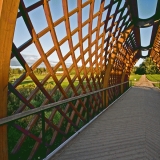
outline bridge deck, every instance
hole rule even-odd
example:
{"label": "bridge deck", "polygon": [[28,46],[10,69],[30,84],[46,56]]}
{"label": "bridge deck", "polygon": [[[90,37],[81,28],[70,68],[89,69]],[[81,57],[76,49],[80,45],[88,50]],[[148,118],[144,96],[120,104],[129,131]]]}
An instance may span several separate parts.
{"label": "bridge deck", "polygon": [[[146,84],[140,83],[141,87],[133,87],[115,103],[92,123],[77,136],[72,140],[63,148],[50,159],[54,160],[92,160],[90,159],[99,160],[114,160],[112,159],[121,160],[131,160],[129,159],[144,160],[148,159],[151,160],[156,160],[160,159],[160,95],[160,90],[152,87],[146,87],[145,88]],[[144,75],[141,79],[145,79]]]}

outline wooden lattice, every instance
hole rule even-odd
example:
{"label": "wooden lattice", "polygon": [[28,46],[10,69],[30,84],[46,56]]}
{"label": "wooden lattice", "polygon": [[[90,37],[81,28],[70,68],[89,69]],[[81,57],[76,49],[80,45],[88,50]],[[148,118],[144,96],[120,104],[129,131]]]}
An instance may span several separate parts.
{"label": "wooden lattice", "polygon": [[150,56],[152,59],[157,65],[160,70],[160,27],[159,27],[157,32],[156,37],[154,41],[153,48],[152,48]]}
{"label": "wooden lattice", "polygon": [[[8,82],[8,106],[11,100],[14,102],[14,98],[19,100],[19,105],[15,105],[13,114],[19,113],[44,105],[97,90],[106,87],[114,85],[128,80],[132,68],[140,57],[138,49],[140,46],[140,35],[139,30],[134,24],[128,1],[122,0],[74,0],[74,6],[72,0],[34,0],[29,6],[26,0],[20,0],[17,16],[17,24],[20,18],[28,33],[28,38],[20,45],[13,42],[11,56],[11,62],[16,59],[24,70],[23,74],[13,82]],[[109,90],[106,97],[101,93],[57,107],[51,110],[45,112],[45,125],[46,143],[42,145],[42,132],[40,127],[42,122],[41,113],[24,118],[23,123],[20,119],[9,126],[9,132],[15,133],[18,139],[13,140],[14,145],[9,143],[9,156],[11,160],[14,156],[17,159],[33,159],[39,157],[44,157],[41,153],[49,153],[87,122],[87,111],[89,111],[89,118],[92,118],[102,110],[119,95],[127,86],[124,85],[122,88],[118,87]],[[35,51],[39,57],[31,64],[23,52],[33,47]],[[46,26],[42,24],[37,24],[43,26],[40,30],[36,28],[35,19],[30,15],[39,13],[38,10],[41,10],[39,17],[43,16],[46,22]],[[47,71],[40,80],[34,72],[42,65]],[[159,55],[159,50],[153,49],[151,55],[158,65],[160,65],[160,60],[155,56]],[[33,83],[29,91],[29,95],[27,88],[23,87],[23,93],[21,87],[29,78]],[[44,43],[45,35],[52,46],[46,49]],[[158,31],[154,45],[158,45],[159,41],[159,33]],[[64,71],[59,75],[56,74],[60,68]],[[58,61],[53,66],[54,57],[57,57]],[[61,10],[57,10],[55,6],[60,4]],[[59,34],[61,31],[57,28],[63,28],[62,32],[63,34]],[[106,105],[102,97],[107,98]],[[9,140],[15,136],[10,134]],[[59,15],[55,20],[55,14]],[[18,31],[15,29],[15,36]],[[64,87],[64,82],[68,84]],[[36,99],[39,103],[35,104]],[[31,146],[26,147],[27,143]],[[55,13],[55,10],[60,13]],[[70,60],[70,65],[67,64]],[[48,89],[48,84],[51,87]],[[58,121],[54,121],[58,118]]]}

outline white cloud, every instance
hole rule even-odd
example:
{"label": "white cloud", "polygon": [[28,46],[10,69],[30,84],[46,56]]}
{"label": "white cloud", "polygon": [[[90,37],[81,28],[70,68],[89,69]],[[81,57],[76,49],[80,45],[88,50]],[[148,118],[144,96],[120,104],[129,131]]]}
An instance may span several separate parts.
{"label": "white cloud", "polygon": [[[22,54],[23,57],[29,66],[32,66],[40,57],[41,56],[34,55],[30,55]],[[16,58],[15,56],[14,58],[12,58],[10,62],[10,66],[13,68],[19,68],[17,67],[22,68],[21,64],[20,64]],[[59,61],[49,60],[49,62],[51,66],[55,66],[58,62]],[[43,62],[37,67],[45,67],[45,64]],[[69,67],[71,67],[69,66],[73,63],[67,62],[66,61],[66,66]]]}

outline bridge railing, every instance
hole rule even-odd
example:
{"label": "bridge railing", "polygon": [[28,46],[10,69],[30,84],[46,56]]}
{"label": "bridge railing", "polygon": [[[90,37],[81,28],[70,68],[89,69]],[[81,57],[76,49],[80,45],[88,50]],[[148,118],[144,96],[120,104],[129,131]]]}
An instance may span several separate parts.
{"label": "bridge railing", "polygon": [[[46,157],[49,153],[55,149],[55,147],[52,147],[50,143],[49,144],[47,139],[48,137],[46,130],[46,125],[48,125],[58,132],[63,137],[61,143],[60,141],[58,145],[59,145],[70,136],[75,132],[80,129],[83,125],[89,122],[95,116],[102,111],[107,107],[105,101],[106,94],[108,94],[109,102],[110,103],[112,102],[119,97],[122,93],[121,87],[123,86],[123,92],[125,92],[129,87],[129,81],[126,81],[126,82],[114,85],[109,87],[84,94],[66,99],[50,104],[42,106],[16,114],[3,118],[0,119],[0,126],[6,124],[10,125],[14,127],[16,125],[15,122],[16,122],[20,119],[25,119],[23,118],[28,117],[36,114],[37,115],[41,117],[41,120],[38,125],[41,125],[41,136],[37,137],[32,133],[29,131],[25,130],[21,127],[19,125],[19,130],[22,130],[24,134],[37,141],[41,145],[41,149],[36,151],[36,157],[40,159]],[[62,116],[66,119],[67,123],[69,122],[73,127],[73,131],[70,135],[68,134],[66,135],[65,129],[59,128],[58,124],[53,120],[49,120],[47,117],[48,111],[56,108]],[[79,116],[76,120],[72,119],[70,119],[69,114],[69,110],[68,110],[64,116],[64,112],[61,112],[62,108],[65,109],[65,105],[69,103],[72,103],[76,105],[75,103],[77,100],[82,101],[83,101],[85,105],[84,108],[84,112],[79,111],[80,115]],[[93,108],[91,104],[92,100],[91,97],[94,96],[99,102],[99,106]],[[81,125],[77,125],[77,122],[76,124],[78,118],[79,118],[82,123]],[[14,157],[16,158],[21,157],[17,154],[14,155],[13,153],[12,153]],[[67,127],[67,125],[64,126]]]}

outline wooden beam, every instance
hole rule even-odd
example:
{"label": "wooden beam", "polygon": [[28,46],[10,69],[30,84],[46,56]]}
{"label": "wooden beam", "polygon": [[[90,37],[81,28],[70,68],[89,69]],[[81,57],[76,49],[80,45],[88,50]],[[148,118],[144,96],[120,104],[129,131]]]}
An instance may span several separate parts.
{"label": "wooden beam", "polygon": [[[128,37],[133,27],[133,25],[128,28],[122,33],[121,32],[121,36],[115,44],[114,46],[113,44],[113,51],[110,55],[107,66],[104,77],[103,88],[105,88],[109,86],[109,81],[111,73],[114,63],[115,59],[116,59],[116,55],[122,47],[122,45],[124,42]],[[106,95],[102,97],[104,97],[104,102],[105,104],[103,105],[107,107],[108,105],[109,95],[107,91],[106,90],[106,94],[103,95]]]}
{"label": "wooden beam", "polygon": [[[7,115],[7,98],[8,86],[9,74],[10,60],[12,44],[14,31],[16,20],[18,9],[19,4],[19,0],[1,0],[0,3],[0,48],[0,85],[1,83],[0,90],[0,97],[1,101],[0,106],[0,118],[6,117]],[[0,127],[0,159],[2,160],[6,160],[8,159],[8,155],[7,136],[7,125],[4,125]]]}
{"label": "wooden beam", "polygon": [[[126,72],[123,72],[121,78],[121,82],[123,83],[125,78]],[[124,85],[122,83],[121,88],[121,95],[124,91]]]}

